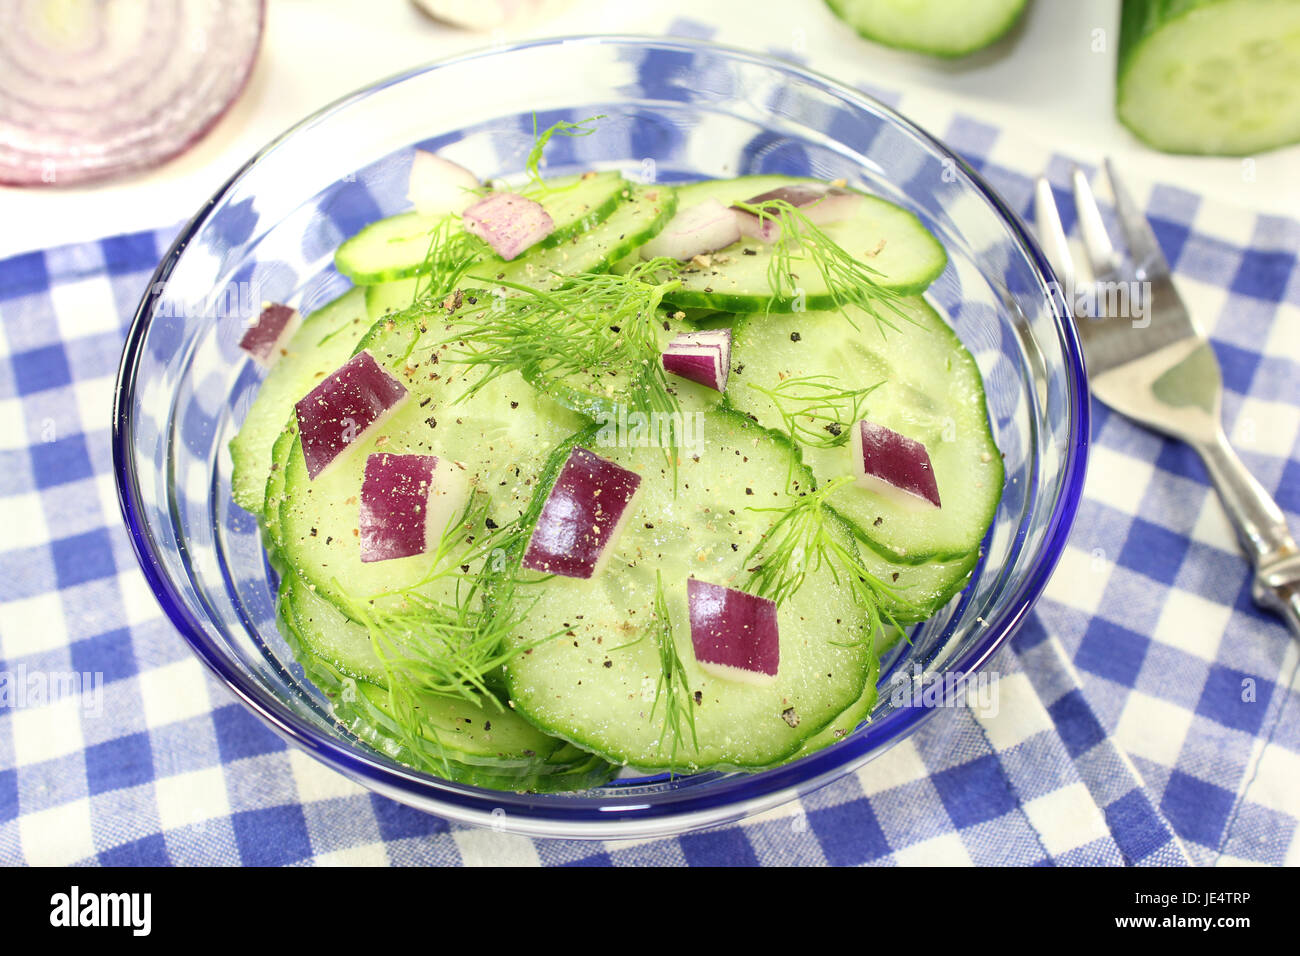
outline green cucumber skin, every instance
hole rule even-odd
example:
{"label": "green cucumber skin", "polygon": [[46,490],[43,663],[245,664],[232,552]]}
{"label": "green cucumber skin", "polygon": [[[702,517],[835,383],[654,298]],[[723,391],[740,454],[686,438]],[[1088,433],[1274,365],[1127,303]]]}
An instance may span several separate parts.
{"label": "green cucumber skin", "polygon": [[[366,696],[360,684],[311,652],[309,643],[303,637],[292,599],[292,585],[283,586],[277,608],[278,623],[308,679],[332,700],[336,720],[377,751],[410,766],[418,767],[454,782],[491,789],[519,792],[563,792],[589,789],[606,783],[616,775],[617,769],[595,755],[573,749],[566,741],[552,740],[546,753],[526,754],[504,754],[496,758],[479,754],[463,753],[446,743],[441,753],[434,744],[417,752],[386,729],[360,696]],[[353,681],[352,702],[344,691],[345,682]],[[374,694],[383,694],[382,688],[373,687]],[[491,719],[492,710],[485,710],[486,719]]]}
{"label": "green cucumber skin", "polygon": [[1300,132],[1287,139],[1263,143],[1252,143],[1235,146],[1221,143],[1198,145],[1178,145],[1161,141],[1140,125],[1126,109],[1130,78],[1145,46],[1165,28],[1185,17],[1215,8],[1235,5],[1239,0],[1122,0],[1116,62],[1116,117],[1123,126],[1145,145],[1158,151],[1173,155],[1241,157],[1284,147],[1300,142]]}
{"label": "green cucumber skin", "polygon": [[923,54],[941,59],[956,60],[970,55],[995,44],[1008,35],[1021,19],[1028,5],[1028,0],[1024,0],[1007,14],[1005,19],[981,34],[978,39],[969,45],[951,48],[939,48],[920,42],[911,43],[888,37],[873,31],[869,24],[849,20],[850,14],[845,8],[845,0],[825,0],[833,14],[852,28],[864,39],[894,49]]}
{"label": "green cucumber skin", "polygon": [[[771,294],[764,275],[761,291],[722,291],[691,281],[665,295],[664,300],[676,308],[712,312],[741,313],[752,312],[787,313],[797,311],[824,311],[837,308],[839,304],[831,291],[805,291],[800,299],[779,300]],[[901,216],[908,224],[904,233],[925,237],[927,269],[907,278],[882,278],[882,284],[896,295],[915,295],[924,292],[948,266],[947,251],[914,213],[886,199],[859,190],[870,208],[873,203],[881,213]],[[803,183],[826,184],[823,180],[792,176],[759,174],[724,180],[708,180],[677,186],[679,208],[687,208],[705,198],[717,198],[727,204],[780,186]],[[751,240],[743,239],[729,250],[718,250],[732,256],[743,255],[737,249],[753,245]],[[723,265],[717,283],[735,282]],[[835,223],[825,227],[833,231],[847,224]],[[617,263],[613,270],[618,272],[623,263]],[[761,255],[764,244],[758,243]],[[684,278],[692,279],[688,272]]]}
{"label": "green cucumber skin", "polygon": [[363,292],[354,288],[306,316],[280,360],[267,372],[239,431],[228,444],[232,462],[232,497],[238,505],[254,515],[261,513],[265,505],[264,488],[277,428],[292,416],[294,404],[315,384],[314,373],[334,367],[350,355],[351,346],[370,326],[365,316]]}

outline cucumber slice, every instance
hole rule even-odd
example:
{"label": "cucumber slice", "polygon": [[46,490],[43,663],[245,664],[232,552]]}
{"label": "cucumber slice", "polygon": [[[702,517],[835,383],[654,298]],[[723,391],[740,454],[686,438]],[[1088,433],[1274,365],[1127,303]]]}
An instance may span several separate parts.
{"label": "cucumber slice", "polygon": [[[942,508],[914,512],[854,484],[834,491],[829,502],[879,554],[896,563],[947,562],[969,557],[979,546],[993,518],[1003,485],[1003,462],[991,435],[981,376],[974,360],[948,325],[923,299],[914,297],[899,302],[911,320],[884,334],[868,315],[850,310],[857,329],[839,312],[751,315],[738,321],[734,330],[732,380],[728,388],[728,402],[770,428],[785,428],[776,402],[752,385],[774,390],[791,377],[816,375],[849,390],[879,384],[865,399],[864,417],[925,444],[936,474]],[[801,454],[820,484],[854,471],[847,431],[852,422],[843,422],[844,441],[830,448],[799,441]]]}
{"label": "cucumber slice", "polygon": [[[849,602],[826,568],[814,572],[778,612],[781,640],[779,673],[772,685],[756,686],[710,676],[694,661],[685,588],[689,577],[739,587],[748,576],[745,558],[772,522],[771,514],[752,509],[788,504],[787,476],[806,486],[807,477],[787,443],[734,412],[716,411],[704,414],[703,442],[693,453],[680,456],[675,484],[662,448],[605,447],[595,443],[594,428],[572,439],[642,475],[642,486],[603,573],[590,580],[553,577],[522,586],[531,604],[527,630],[513,636],[518,643],[562,629],[564,634],[513,658],[506,666],[506,684],[516,709],[535,725],[617,762],[644,768],[757,768],[782,760],[859,698],[873,673],[874,650],[864,638],[867,615]],[[672,625],[672,638],[688,684],[680,704],[693,710],[699,747],[695,748],[685,727],[674,757],[673,734],[664,735],[665,700],[654,706],[655,688],[662,671],[653,611],[659,573]],[[548,481],[538,488],[538,503],[550,492]]]}
{"label": "cucumber slice", "polygon": [[[593,419],[611,429],[610,435],[620,431],[637,441],[641,434],[651,435],[649,428],[670,427],[664,414],[657,421],[642,413],[628,411],[645,403],[634,401],[632,396],[644,387],[627,374],[627,370],[594,366],[578,373],[555,380],[538,374],[528,376],[528,382],[566,408]],[[680,415],[689,415],[718,407],[722,401],[722,393],[678,376],[666,375],[668,390],[677,403]],[[654,329],[660,355],[677,334],[697,330],[669,314],[660,314]],[[691,428],[692,422],[677,418],[671,428],[680,422],[683,428]]]}
{"label": "cucumber slice", "polygon": [[991,45],[1010,31],[1020,18],[1028,0],[826,0],[832,11],[865,38],[892,47],[948,58],[961,57]]}
{"label": "cucumber slice", "polygon": [[[324,643],[311,622],[328,618],[335,613],[329,605],[303,588],[291,586],[281,592],[281,621],[308,678],[332,698],[335,719],[372,748],[397,760],[461,783],[507,790],[553,791],[590,788],[612,779],[616,769],[603,760],[537,730],[513,712],[492,702],[480,706],[463,699],[423,695],[417,703],[425,722],[416,738],[401,733],[394,719],[387,691],[381,683],[355,679],[312,650]],[[355,629],[364,640],[364,631],[347,621],[342,627]]]}
{"label": "cucumber slice", "polygon": [[356,343],[371,325],[366,316],[364,292],[354,289],[306,317],[283,355],[267,374],[240,429],[229,444],[233,465],[231,482],[233,500],[248,512],[259,515],[264,509],[266,484],[271,462],[272,448],[298,400],[309,391],[320,377],[336,368],[349,357]]}
{"label": "cucumber slice", "polygon": [[343,609],[382,593],[419,585],[429,570],[426,555],[369,563],[360,561],[357,502],[367,455],[378,450],[396,454],[431,454],[462,464],[470,484],[491,496],[494,520],[502,525],[522,513],[532,497],[534,484],[551,450],[584,423],[579,417],[535,392],[516,374],[502,376],[468,400],[459,401],[470,381],[463,366],[433,362],[432,343],[446,334],[440,326],[421,331],[420,319],[399,315],[376,324],[360,345],[402,380],[409,393],[405,402],[378,428],[365,435],[346,451],[346,458],[313,480],[308,477],[299,439],[288,454],[279,517],[283,555],[316,592],[339,603]]}
{"label": "cucumber slice", "polygon": [[[446,217],[408,212],[372,223],[340,245],[335,255],[335,267],[358,284],[374,284],[418,275],[423,271],[430,244],[431,233]],[[558,246],[591,229],[613,213],[624,197],[628,185],[616,171],[592,174],[568,176],[547,180],[547,188],[534,194],[552,217],[556,229],[538,245],[539,249]],[[492,263],[504,265],[503,259],[485,259],[489,269]]]}
{"label": "cucumber slice", "polygon": [[[947,256],[941,244],[911,212],[878,197],[864,194],[861,208],[852,218],[820,227],[825,234],[850,253],[859,256],[879,273],[879,285],[906,294],[921,292],[946,268]],[[769,276],[773,247],[757,240],[745,239],[711,256],[711,266],[685,271],[681,287],[664,298],[680,308],[700,308],[739,313],[764,310],[793,311],[799,304],[795,300],[773,301]],[[778,187],[810,180],[783,176],[754,176],[689,184],[678,188],[679,208],[688,208],[710,198],[727,205],[744,200]],[[836,304],[822,277],[810,263],[799,279],[804,294],[802,304],[808,310],[831,309]]]}
{"label": "cucumber slice", "polygon": [[[625,184],[625,200],[604,222],[556,247],[532,249],[513,262],[487,261],[472,271],[484,278],[540,288],[562,285],[567,276],[582,273],[600,273],[658,234],[677,209],[676,193],[667,186],[655,187]],[[408,307],[417,299],[420,283],[419,278],[406,278],[365,287],[367,308],[373,320]]]}
{"label": "cucumber slice", "polygon": [[493,260],[474,270],[473,274],[540,288],[562,284],[565,277],[583,273],[599,273],[608,271],[611,265],[657,235],[677,210],[677,195],[671,187],[634,185],[623,182],[624,200],[608,217],[592,228],[580,233],[557,245],[534,250],[509,263]]}
{"label": "cucumber slice", "polygon": [[1122,7],[1117,68],[1117,115],[1137,137],[1157,149],[1178,154],[1245,155],[1300,141],[1300,4],[1284,0],[1127,0]]}

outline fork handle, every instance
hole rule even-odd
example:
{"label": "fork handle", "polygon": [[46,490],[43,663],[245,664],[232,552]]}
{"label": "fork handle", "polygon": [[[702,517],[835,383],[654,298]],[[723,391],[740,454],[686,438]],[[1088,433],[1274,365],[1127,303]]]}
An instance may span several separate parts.
{"label": "fork handle", "polygon": [[1300,553],[1281,509],[1259,482],[1247,469],[1229,443],[1221,428],[1212,440],[1194,445],[1204,462],[1225,509],[1255,570],[1252,593],[1256,603],[1282,616],[1295,636],[1300,639]]}

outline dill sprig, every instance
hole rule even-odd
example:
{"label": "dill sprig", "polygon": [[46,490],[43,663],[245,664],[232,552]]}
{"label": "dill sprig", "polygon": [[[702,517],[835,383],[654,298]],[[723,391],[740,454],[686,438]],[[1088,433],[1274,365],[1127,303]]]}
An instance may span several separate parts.
{"label": "dill sprig", "polygon": [[537,116],[534,111],[532,118],[534,142],[528,154],[525,167],[529,178],[528,188],[532,190],[545,191],[550,188],[540,174],[540,168],[546,146],[554,136],[581,137],[597,132],[593,124],[606,117],[602,113],[573,123],[565,121],[560,121],[539,132],[537,126]]}
{"label": "dill sprig", "polygon": [[856,324],[844,308],[849,305],[857,306],[873,318],[881,329],[899,330],[887,313],[910,322],[910,318],[898,305],[899,293],[881,284],[881,273],[846,250],[809,219],[805,213],[787,201],[774,199],[755,204],[738,202],[733,205],[758,217],[761,222],[773,221],[780,227],[780,235],[772,242],[772,255],[768,270],[768,280],[772,296],[768,304],[769,309],[776,300],[793,299],[800,293],[796,269],[808,262],[821,276],[837,308],[856,329]]}
{"label": "dill sprig", "polygon": [[437,222],[430,231],[428,248],[416,279],[412,302],[412,307],[423,301],[440,300],[456,291],[471,268],[494,254],[487,243],[464,229],[459,216],[448,215]]}
{"label": "dill sprig", "polygon": [[469,277],[510,293],[465,298],[465,304],[445,320],[451,334],[432,347],[456,346],[440,354],[440,360],[468,365],[483,370],[457,401],[470,397],[501,375],[516,371],[535,384],[588,379],[594,389],[609,388],[601,383],[620,378],[627,384],[615,401],[630,411],[649,413],[677,411],[677,404],[662,366],[656,331],[659,307],[665,294],[678,286],[680,265],[671,259],[654,259],[637,265],[625,274],[581,274],[570,276],[559,290],[544,290],[506,281]]}
{"label": "dill sprig", "polygon": [[437,732],[421,718],[419,700],[424,695],[459,697],[473,704],[502,706],[488,686],[488,676],[514,657],[560,634],[561,630],[530,642],[508,644],[508,635],[524,623],[532,606],[518,600],[511,582],[495,590],[490,606],[483,600],[490,580],[496,581],[487,559],[513,542],[522,531],[517,521],[483,534],[489,507],[486,496],[476,494],[441,536],[424,575],[410,586],[354,600],[335,581],[334,594],[341,599],[348,617],[366,629],[385,672],[394,724],[412,751],[420,739]]}
{"label": "dill sprig", "polygon": [[[751,569],[743,589],[771,600],[779,606],[800,590],[809,574],[827,568],[836,586],[847,588],[852,599],[867,614],[867,633],[863,639],[871,643],[886,625],[901,626],[885,602],[911,609],[912,605],[899,596],[897,589],[881,580],[869,571],[846,533],[836,534],[835,518],[825,501],[837,489],[854,480],[851,476],[843,476],[796,498],[788,506],[748,509],[757,512],[773,512],[780,516],[745,557],[745,565],[756,559],[760,562]],[[845,646],[858,646],[859,641]]]}
{"label": "dill sprig", "polygon": [[685,746],[683,723],[689,729],[692,748],[698,752],[695,717],[684,666],[677,652],[672,630],[672,626],[663,589],[661,572],[656,571],[655,618],[655,639],[659,654],[661,670],[650,715],[652,721],[661,699],[664,703],[663,725],[658,744],[661,753],[665,737],[671,734],[671,747],[669,761],[670,770],[677,767],[677,752]]}
{"label": "dill sprig", "polygon": [[746,384],[771,400],[787,434],[794,443],[812,447],[825,448],[837,447],[849,441],[851,425],[863,417],[863,409],[867,396],[883,383],[856,389],[843,388],[829,375],[808,375],[788,378],[769,388],[751,382]]}

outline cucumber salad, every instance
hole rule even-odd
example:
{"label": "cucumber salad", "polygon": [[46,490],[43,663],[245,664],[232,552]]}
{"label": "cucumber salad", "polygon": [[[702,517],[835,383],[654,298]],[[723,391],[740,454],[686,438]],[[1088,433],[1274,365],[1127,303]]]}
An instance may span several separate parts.
{"label": "cucumber salad", "polygon": [[873,709],[882,651],[949,601],[968,581],[1002,492],[1003,474],[976,362],[922,293],[948,263],[944,248],[911,212],[840,183],[768,174],[674,185],[634,183],[609,170],[546,178],[539,167],[552,136],[598,133],[595,119],[541,131],[519,177],[487,183],[441,156],[417,151],[410,176],[412,211],[373,223],[338,247],[334,263],[354,288],[310,315],[267,303],[239,344],[267,373],[231,447],[233,500],[259,519],[269,563],[278,579],[277,619],[290,648],[346,730],[388,757],[455,782],[519,791],[578,791],[626,774],[756,771],[793,760],[850,734]]}

